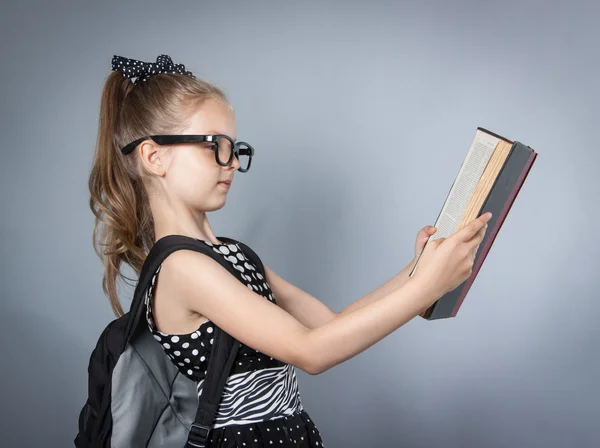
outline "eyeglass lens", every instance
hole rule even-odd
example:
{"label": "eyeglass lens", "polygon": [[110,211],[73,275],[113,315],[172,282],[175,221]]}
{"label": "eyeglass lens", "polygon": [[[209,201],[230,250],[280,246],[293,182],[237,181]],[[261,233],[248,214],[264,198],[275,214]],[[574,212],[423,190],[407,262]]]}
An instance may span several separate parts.
{"label": "eyeglass lens", "polygon": [[[218,143],[217,148],[217,155],[219,162],[223,164],[227,164],[230,160],[232,156],[233,147],[232,142],[225,138],[221,138]],[[239,158],[240,166],[241,170],[246,170],[249,168],[251,156],[251,149],[246,144],[242,143],[238,144]]]}

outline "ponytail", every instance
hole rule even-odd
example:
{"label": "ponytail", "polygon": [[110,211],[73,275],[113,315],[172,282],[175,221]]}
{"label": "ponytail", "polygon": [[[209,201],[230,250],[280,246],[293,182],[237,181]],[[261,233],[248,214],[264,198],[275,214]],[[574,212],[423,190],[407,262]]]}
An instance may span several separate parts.
{"label": "ponytail", "polygon": [[[96,253],[101,259],[104,265],[103,290],[108,297],[113,311],[118,317],[124,314],[116,290],[117,276],[124,278],[121,272],[121,263],[126,262],[139,274],[145,257],[144,245],[139,237],[141,228],[147,226],[148,216],[144,206],[144,188],[128,172],[125,157],[120,152],[115,140],[114,131],[118,124],[120,107],[133,84],[119,73],[112,73],[107,80],[102,93],[95,156],[89,180],[90,200],[89,205],[95,217],[93,236],[93,245]],[[144,230],[153,232],[152,226]]]}
{"label": "ponytail", "polygon": [[200,106],[206,99],[213,98],[228,102],[223,92],[210,83],[179,74],[160,74],[148,79],[143,86],[136,86],[119,72],[112,72],[107,79],[102,92],[95,153],[88,183],[90,194],[89,205],[95,217],[93,235],[93,248],[104,264],[102,287],[109,300],[114,314],[118,317],[124,314],[116,289],[117,278],[126,279],[121,271],[122,263],[127,264],[139,275],[145,259],[155,240],[154,222],[149,203],[146,176],[139,167],[139,157],[136,151],[124,156],[119,149],[139,137],[156,134],[178,132],[193,108]]}

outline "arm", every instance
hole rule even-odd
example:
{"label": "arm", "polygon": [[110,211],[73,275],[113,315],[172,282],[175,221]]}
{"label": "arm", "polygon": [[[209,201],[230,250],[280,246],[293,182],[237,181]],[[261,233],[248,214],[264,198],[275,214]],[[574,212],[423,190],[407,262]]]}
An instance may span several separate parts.
{"label": "arm", "polygon": [[408,279],[408,275],[430,236],[438,229],[431,226],[424,226],[417,234],[415,242],[415,256],[408,265],[391,279],[370,293],[349,305],[338,313],[334,312],[317,299],[301,289],[296,287],[277,275],[265,265],[267,280],[280,306],[309,328],[316,328],[336,318],[340,315],[353,311],[378,300],[386,295],[402,286]]}
{"label": "arm", "polygon": [[408,275],[416,259],[413,259],[405,268],[385,283],[373,291],[352,303],[338,313],[333,311],[315,297],[283,279],[264,264],[267,281],[276,298],[278,305],[292,315],[304,325],[309,328],[316,328],[327,323],[341,315],[355,310],[360,308],[379,299],[402,286],[409,279]]}
{"label": "arm", "polygon": [[413,259],[403,270],[398,273],[391,279],[370,293],[366,295],[344,308],[339,314],[344,314],[358,309],[373,302],[378,300],[404,285],[409,279],[409,274],[416,259]]}
{"label": "arm", "polygon": [[336,318],[338,314],[330,309],[322,302],[307,292],[286,281],[269,268],[263,263],[266,275],[267,282],[271,289],[279,306],[308,328],[313,329],[325,324]]}
{"label": "arm", "polygon": [[416,316],[427,305],[437,298],[432,291],[413,278],[392,292],[351,312],[342,314],[317,328],[308,328],[283,309],[250,290],[213,259],[194,251],[180,250],[168,256],[163,263],[161,271],[161,280],[168,291],[173,305],[205,316],[225,331],[243,343],[270,356],[295,366],[311,374],[318,374],[362,352]]}

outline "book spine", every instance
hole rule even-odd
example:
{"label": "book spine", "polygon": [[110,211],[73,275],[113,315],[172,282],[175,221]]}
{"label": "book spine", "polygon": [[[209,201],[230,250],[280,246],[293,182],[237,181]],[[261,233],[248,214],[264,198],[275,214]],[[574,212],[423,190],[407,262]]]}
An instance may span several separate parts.
{"label": "book spine", "polygon": [[481,131],[495,137],[501,140],[503,140],[511,144],[515,143],[514,142],[500,135],[490,131],[482,127],[480,127],[476,128],[480,131]]}

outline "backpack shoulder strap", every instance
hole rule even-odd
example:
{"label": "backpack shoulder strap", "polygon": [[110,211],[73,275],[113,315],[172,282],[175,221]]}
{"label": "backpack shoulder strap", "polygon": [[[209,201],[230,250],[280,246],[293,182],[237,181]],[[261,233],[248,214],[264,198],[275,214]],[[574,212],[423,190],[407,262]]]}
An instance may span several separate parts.
{"label": "backpack shoulder strap", "polygon": [[226,382],[233,366],[236,356],[241,344],[225,332],[215,327],[215,339],[208,365],[207,372],[200,397],[196,415],[189,432],[186,448],[204,448],[216,416]]}

